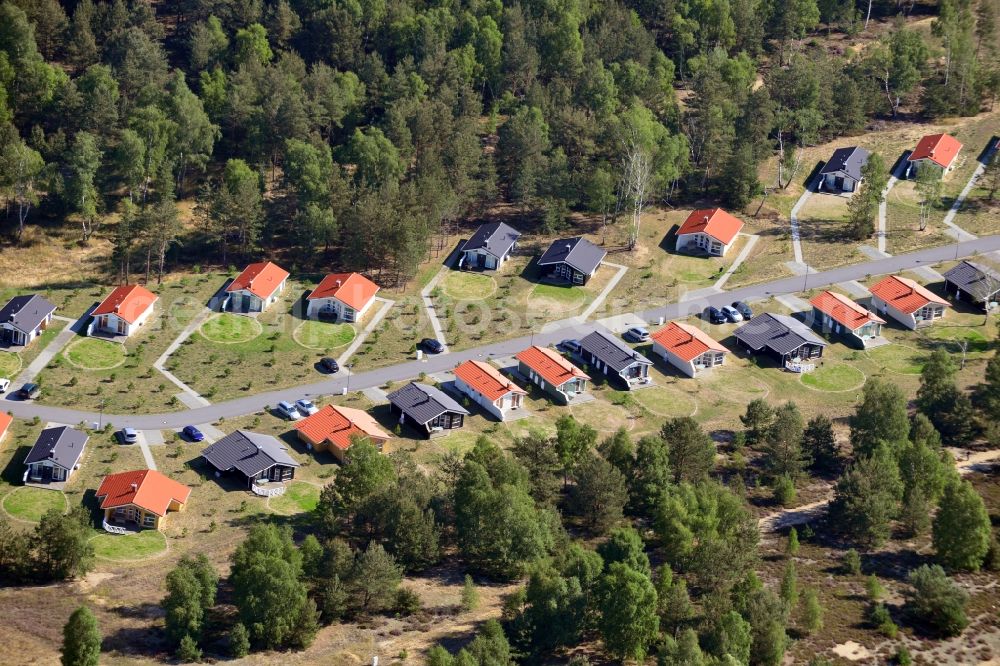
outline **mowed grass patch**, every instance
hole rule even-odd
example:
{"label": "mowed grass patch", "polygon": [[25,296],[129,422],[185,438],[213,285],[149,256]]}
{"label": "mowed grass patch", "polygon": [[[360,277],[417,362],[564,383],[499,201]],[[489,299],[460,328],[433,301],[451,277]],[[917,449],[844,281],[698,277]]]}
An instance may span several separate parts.
{"label": "mowed grass patch", "polygon": [[659,386],[652,388],[645,388],[634,392],[635,400],[657,416],[671,418],[686,416],[690,416],[697,410],[697,403],[694,398],[678,389],[667,387]]}
{"label": "mowed grass patch", "polygon": [[542,284],[537,284],[528,295],[528,306],[536,311],[549,310],[567,312],[579,308],[587,299],[587,293],[580,287],[576,287]]}
{"label": "mowed grass patch", "polygon": [[137,561],[146,559],[164,552],[167,547],[166,536],[157,530],[147,529],[136,533],[122,534],[111,534],[105,533],[99,534],[93,538],[92,543],[96,556],[100,558],[117,561]]}
{"label": "mowed grass patch", "polygon": [[298,343],[310,349],[334,349],[348,345],[355,338],[356,332],[353,325],[346,323],[335,323],[310,320],[302,322],[295,330],[293,336]]}
{"label": "mowed grass patch", "polygon": [[204,322],[200,328],[201,335],[212,342],[227,344],[236,344],[250,341],[261,333],[261,326],[255,319],[228,313],[222,313]]}
{"label": "mowed grass patch", "polygon": [[944,342],[949,351],[960,352],[963,342],[967,345],[966,351],[970,353],[980,353],[988,351],[990,346],[988,338],[984,334],[983,326],[955,325],[939,322],[923,330],[926,336],[933,340]]}
{"label": "mowed grass patch", "polygon": [[458,300],[484,300],[496,291],[497,284],[493,277],[477,273],[452,271],[448,274],[442,282],[442,289],[452,298]]}
{"label": "mowed grass patch", "polygon": [[11,516],[20,520],[31,522],[38,522],[47,511],[54,509],[64,512],[67,508],[67,501],[65,495],[59,491],[29,487],[18,487],[5,496],[3,502],[3,510]]}
{"label": "mowed grass patch", "polygon": [[865,381],[865,374],[857,368],[846,364],[826,362],[811,372],[802,374],[800,378],[801,382],[811,388],[823,391],[844,391],[859,388]]}
{"label": "mowed grass patch", "polygon": [[0,377],[12,378],[19,371],[22,366],[21,360],[19,354],[8,352],[0,352]]}
{"label": "mowed grass patch", "polygon": [[123,346],[117,343],[93,338],[87,338],[73,342],[62,354],[74,365],[85,370],[104,370],[116,367],[124,363],[126,354]]}
{"label": "mowed grass patch", "polygon": [[913,375],[920,374],[924,364],[925,355],[915,348],[899,344],[891,344],[867,350],[866,354],[877,364],[888,371],[900,374]]}
{"label": "mowed grass patch", "polygon": [[315,509],[319,502],[321,489],[313,484],[301,481],[293,481],[287,486],[284,494],[269,498],[269,507],[276,512],[287,515],[309,512]]}

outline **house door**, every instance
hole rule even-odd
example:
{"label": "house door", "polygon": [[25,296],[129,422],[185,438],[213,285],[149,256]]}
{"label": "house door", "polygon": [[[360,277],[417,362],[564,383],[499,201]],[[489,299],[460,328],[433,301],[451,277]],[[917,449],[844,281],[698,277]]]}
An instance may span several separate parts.
{"label": "house door", "polygon": [[127,328],[127,324],[122,318],[117,318],[117,330],[116,328],[118,334],[122,335],[126,334]]}

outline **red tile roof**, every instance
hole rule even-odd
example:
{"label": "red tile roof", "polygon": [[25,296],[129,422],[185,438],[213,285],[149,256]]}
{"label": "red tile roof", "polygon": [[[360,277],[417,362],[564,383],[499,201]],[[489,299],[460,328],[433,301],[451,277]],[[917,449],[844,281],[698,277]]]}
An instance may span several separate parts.
{"label": "red tile roof", "polygon": [[728,350],[700,329],[694,326],[677,322],[671,322],[663,328],[651,334],[651,339],[660,344],[671,353],[684,361],[691,361],[709,350],[724,352]]}
{"label": "red tile roof", "polygon": [[952,136],[944,133],[924,136],[909,157],[908,161],[915,161],[927,159],[936,163],[944,168],[948,168],[962,148],[962,144]]}
{"label": "red tile roof", "polygon": [[810,303],[821,311],[849,329],[853,331],[870,322],[885,323],[885,321],[854,301],[841,294],[829,291],[824,291],[812,298]]}
{"label": "red tile roof", "polygon": [[91,314],[93,315],[115,314],[128,323],[133,323],[154,304],[158,297],[150,291],[139,285],[125,285],[117,287]]}
{"label": "red tile roof", "polygon": [[326,441],[331,445],[345,451],[351,446],[351,436],[366,436],[373,439],[386,440],[391,438],[367,412],[357,409],[339,406],[327,405],[315,413],[296,423],[294,428],[304,434],[312,441],[318,443]]}
{"label": "red tile roof", "polygon": [[272,262],[268,261],[249,264],[240,275],[236,277],[227,288],[227,292],[245,290],[262,299],[268,299],[284,280],[288,277],[289,273]]}
{"label": "red tile roof", "polygon": [[12,422],[13,418],[11,414],[4,412],[0,412],[0,438],[2,438],[8,429]]}
{"label": "red tile roof", "polygon": [[692,212],[677,232],[678,235],[703,232],[721,242],[728,245],[742,228],[744,223],[740,220],[720,208],[696,210]]}
{"label": "red tile roof", "polygon": [[376,283],[357,273],[333,273],[325,276],[316,288],[309,294],[308,299],[335,298],[355,310],[360,311],[367,305],[380,289]]}
{"label": "red tile roof", "polygon": [[131,504],[160,516],[166,515],[169,505],[174,501],[182,504],[187,502],[191,492],[190,488],[154,470],[145,469],[113,474],[105,477],[96,493],[97,498],[102,498],[101,509],[115,508]]}
{"label": "red tile roof", "polygon": [[455,368],[453,372],[459,378],[468,386],[488,399],[494,401],[509,393],[515,393],[526,394],[526,392],[500,373],[495,367],[487,363],[473,360],[468,360]]}
{"label": "red tile roof", "polygon": [[559,386],[575,378],[590,379],[590,377],[556,351],[545,347],[532,346],[516,354],[516,358],[524,363],[538,374],[543,380],[555,386]]}
{"label": "red tile roof", "polygon": [[898,276],[889,276],[869,288],[874,295],[901,312],[911,314],[930,303],[949,305],[947,301],[937,296],[922,286],[912,280]]}

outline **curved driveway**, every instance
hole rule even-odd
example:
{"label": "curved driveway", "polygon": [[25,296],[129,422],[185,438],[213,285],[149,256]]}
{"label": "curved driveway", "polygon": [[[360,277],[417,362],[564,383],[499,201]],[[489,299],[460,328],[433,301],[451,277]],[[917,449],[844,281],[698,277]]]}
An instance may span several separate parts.
{"label": "curved driveway", "polygon": [[[464,360],[511,356],[531,344],[549,345],[570,337],[578,337],[601,326],[595,323],[570,324],[545,333],[537,333],[476,348],[428,357],[421,361],[411,360],[391,366],[358,373],[350,377],[336,376],[305,385],[250,395],[204,407],[178,412],[147,415],[123,414],[103,414],[103,421],[118,427],[130,426],[141,430],[175,428],[189,424],[210,423],[221,417],[230,418],[259,411],[280,401],[341,392],[350,383],[350,390],[359,390],[412,378],[420,374],[447,371]],[[1000,234],[965,242],[922,250],[820,272],[744,287],[637,313],[636,318],[652,323],[663,317],[666,321],[699,313],[708,305],[720,306],[738,300],[751,301],[864,278],[869,275],[887,274],[958,258],[1000,250]],[[76,410],[30,402],[21,402],[8,395],[0,404],[1,409],[21,418],[72,424],[100,420],[97,412]]]}

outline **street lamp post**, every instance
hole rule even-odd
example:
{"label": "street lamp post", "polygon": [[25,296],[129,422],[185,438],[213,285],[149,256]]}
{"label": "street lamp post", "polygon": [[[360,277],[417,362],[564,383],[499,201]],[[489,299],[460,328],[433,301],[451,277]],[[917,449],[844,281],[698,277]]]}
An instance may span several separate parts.
{"label": "street lamp post", "polygon": [[103,412],[105,405],[105,398],[102,398],[100,402],[99,422],[99,426],[98,430],[103,430]]}
{"label": "street lamp post", "polygon": [[346,364],[344,366],[347,371],[347,377],[346,392],[349,393],[350,381],[352,373],[351,370],[353,364]]}

